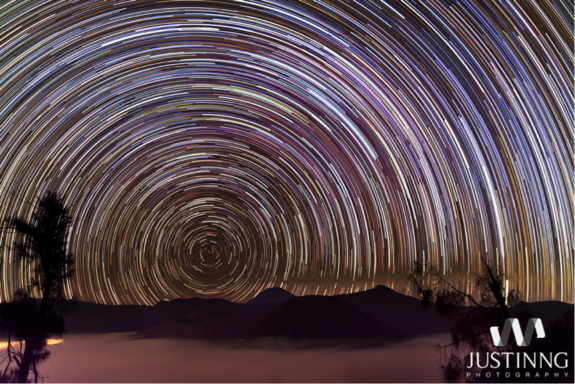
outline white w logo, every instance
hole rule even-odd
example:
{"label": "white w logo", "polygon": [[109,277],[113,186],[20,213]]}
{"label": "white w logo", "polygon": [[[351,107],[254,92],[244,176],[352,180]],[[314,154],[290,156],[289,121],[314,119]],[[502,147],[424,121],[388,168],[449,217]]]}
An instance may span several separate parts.
{"label": "white w logo", "polygon": [[494,345],[498,347],[506,346],[512,329],[518,346],[529,346],[531,342],[533,331],[535,330],[538,338],[544,338],[545,334],[542,323],[541,318],[533,318],[529,319],[524,338],[518,319],[514,318],[507,318],[504,323],[502,335],[499,334],[498,326],[491,327],[490,330]]}

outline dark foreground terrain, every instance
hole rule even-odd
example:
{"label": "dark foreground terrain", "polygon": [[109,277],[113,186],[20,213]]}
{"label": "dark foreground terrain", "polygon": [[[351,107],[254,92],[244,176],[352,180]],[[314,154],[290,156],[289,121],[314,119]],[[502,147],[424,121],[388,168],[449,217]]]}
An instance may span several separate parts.
{"label": "dark foreground terrain", "polygon": [[[93,333],[134,332],[138,338],[171,338],[216,340],[249,339],[276,337],[295,339],[365,340],[387,342],[427,335],[449,332],[454,318],[469,311],[471,307],[455,307],[449,316],[439,313],[434,305],[425,305],[418,299],[398,293],[384,286],[379,285],[373,289],[352,294],[333,296],[309,296],[297,297],[280,288],[272,288],[264,291],[247,303],[237,303],[219,299],[179,299],[168,302],[160,302],[153,306],[113,306],[82,302],[78,302],[65,318],[67,333]],[[542,318],[545,328],[569,311],[573,311],[573,305],[554,301],[530,303],[521,303],[511,309],[513,313],[528,311],[532,317]]]}

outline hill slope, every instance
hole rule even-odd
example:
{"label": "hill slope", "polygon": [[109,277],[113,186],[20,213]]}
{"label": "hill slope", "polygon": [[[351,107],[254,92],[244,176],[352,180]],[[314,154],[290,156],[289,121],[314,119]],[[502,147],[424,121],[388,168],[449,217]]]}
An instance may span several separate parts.
{"label": "hill slope", "polygon": [[387,326],[342,300],[336,297],[320,296],[304,296],[290,299],[273,312],[248,335],[252,337],[281,337],[314,339],[337,338],[380,338],[395,339],[406,335],[395,328]]}
{"label": "hill slope", "polygon": [[261,292],[248,302],[248,304],[274,303],[283,303],[292,298],[297,297],[289,292],[279,287],[275,287],[271,288],[265,290]]}

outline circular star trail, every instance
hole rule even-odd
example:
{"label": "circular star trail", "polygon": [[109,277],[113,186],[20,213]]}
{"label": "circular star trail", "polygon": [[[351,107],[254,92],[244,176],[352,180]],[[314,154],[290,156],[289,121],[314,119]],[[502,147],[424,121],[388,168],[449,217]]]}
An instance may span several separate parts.
{"label": "circular star trail", "polygon": [[[69,248],[77,256],[77,275],[66,291],[80,300],[113,303],[152,304],[160,300],[195,296],[247,300],[266,287],[280,285],[296,293],[334,294],[368,288],[392,275],[404,280],[413,260],[425,260],[446,274],[472,277],[481,270],[481,256],[498,264],[509,280],[532,299],[549,298],[573,302],[574,213],[573,114],[573,5],[567,3],[472,1],[393,1],[305,2],[252,0],[204,2],[130,1],[94,1],[6,2],[0,8],[0,217],[31,217],[29,204],[49,188],[64,194],[75,218],[69,233]],[[8,247],[14,235],[2,234],[1,300],[31,280],[31,268],[17,261]]]}

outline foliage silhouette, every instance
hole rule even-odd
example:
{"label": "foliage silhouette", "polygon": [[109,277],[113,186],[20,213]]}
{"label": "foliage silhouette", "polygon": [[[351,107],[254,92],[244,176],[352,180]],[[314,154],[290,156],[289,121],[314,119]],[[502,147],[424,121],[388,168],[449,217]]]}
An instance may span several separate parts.
{"label": "foliage silhouette", "polygon": [[[12,247],[17,258],[24,261],[26,265],[34,270],[30,285],[19,290],[14,294],[12,302],[3,305],[0,317],[0,329],[8,332],[9,338],[8,346],[3,362],[7,365],[0,375],[0,381],[25,382],[32,380],[36,382],[43,379],[38,370],[38,364],[49,357],[50,353],[46,348],[47,339],[53,336],[60,335],[64,332],[63,313],[70,309],[73,302],[65,299],[64,288],[66,282],[74,275],[74,255],[67,252],[67,231],[71,221],[70,208],[66,206],[64,197],[52,191],[48,191],[38,200],[29,222],[14,216],[4,221],[4,230],[11,231],[16,234],[16,240]],[[39,304],[33,297],[35,292],[42,294]]]}
{"label": "foliage silhouette", "polygon": [[504,277],[494,265],[490,265],[482,258],[485,269],[481,274],[476,276],[476,282],[480,292],[479,300],[457,288],[429,264],[415,261],[413,270],[408,276],[409,282],[415,286],[420,298],[425,304],[434,300],[438,312],[450,315],[467,300],[473,304],[474,308],[456,315],[451,330],[452,342],[445,346],[440,346],[441,356],[441,366],[445,380],[449,382],[460,381],[470,352],[481,352],[484,357],[486,352],[503,349],[493,346],[489,331],[490,327],[502,324],[504,320],[511,317],[509,308],[519,302],[520,293],[514,290],[510,291],[506,297],[504,287]]}

